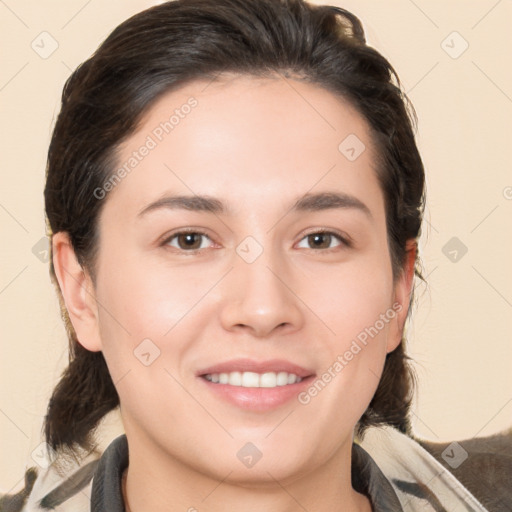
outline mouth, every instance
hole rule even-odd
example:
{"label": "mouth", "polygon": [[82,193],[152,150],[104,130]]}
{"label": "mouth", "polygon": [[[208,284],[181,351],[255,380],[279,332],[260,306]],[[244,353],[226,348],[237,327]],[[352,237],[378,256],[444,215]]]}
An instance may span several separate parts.
{"label": "mouth", "polygon": [[202,370],[196,374],[206,386],[209,391],[222,400],[243,409],[257,411],[266,411],[281,406],[293,399],[315,377],[315,373],[312,371],[284,360],[257,361],[246,359],[239,359],[222,363]]}
{"label": "mouth", "polygon": [[254,372],[240,372],[236,371],[228,373],[219,373],[205,374],[203,377],[210,382],[248,388],[274,388],[280,386],[285,386],[301,382],[302,378],[293,373],[283,372],[268,372],[261,374]]}

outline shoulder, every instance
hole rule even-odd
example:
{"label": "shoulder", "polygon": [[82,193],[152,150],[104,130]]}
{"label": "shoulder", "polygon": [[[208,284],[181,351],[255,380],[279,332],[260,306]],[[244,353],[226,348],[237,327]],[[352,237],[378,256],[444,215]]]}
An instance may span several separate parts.
{"label": "shoulder", "polygon": [[85,512],[90,510],[90,497],[92,480],[99,463],[99,459],[89,459],[81,464],[66,468],[65,473],[55,462],[47,468],[37,467],[31,467],[26,470],[24,480],[24,486],[19,492],[0,495],[0,512],[36,512],[52,510],[56,512]]}
{"label": "shoulder", "polygon": [[120,486],[122,472],[128,463],[128,448],[126,436],[123,434],[112,441],[103,452],[98,451],[80,459],[76,460],[59,456],[46,467],[30,467],[25,473],[24,486],[19,492],[0,495],[0,512],[38,512],[51,510],[57,512],[88,512],[92,510],[108,510],[112,512],[124,510]]}
{"label": "shoulder", "polygon": [[512,510],[512,428],[498,434],[485,437],[476,437],[468,439],[449,442],[435,442],[414,437],[415,441],[427,451],[445,468],[449,471],[489,510],[508,511]]}
{"label": "shoulder", "polygon": [[437,443],[420,438],[412,434],[408,435],[390,426],[371,427],[365,432],[360,444],[369,454],[392,486],[405,510],[426,510],[422,506],[429,504],[429,510],[467,510],[485,512],[503,512],[512,510],[512,493],[510,484],[512,477],[512,461],[511,454],[512,446],[511,429],[498,435],[459,441]]}

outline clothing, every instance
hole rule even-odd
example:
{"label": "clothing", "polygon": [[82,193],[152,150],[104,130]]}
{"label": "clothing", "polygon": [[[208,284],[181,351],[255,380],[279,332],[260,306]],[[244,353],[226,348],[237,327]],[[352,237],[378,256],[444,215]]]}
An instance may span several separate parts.
{"label": "clothing", "polygon": [[[487,508],[445,467],[460,468],[474,456],[466,451],[463,442],[447,444],[439,460],[434,455],[441,444],[417,441],[392,427],[369,427],[362,440],[355,440],[352,447],[352,484],[355,490],[369,497],[374,512],[495,512],[512,511],[512,497],[506,483],[500,483],[500,488],[495,489],[497,497],[492,508]],[[39,512],[52,509],[58,512],[124,512],[121,485],[123,471],[128,465],[128,447],[126,435],[116,437],[99,459],[84,462],[79,467],[67,468],[67,477],[61,478],[53,465],[44,471],[27,470],[25,489],[15,495],[0,497],[0,512]],[[507,436],[508,465],[499,467],[509,474],[503,476],[503,482],[512,482],[512,454],[511,437]],[[495,446],[488,439],[484,446],[490,447]],[[485,474],[480,474],[480,480],[485,482]],[[478,489],[477,494],[486,495]],[[493,457],[498,454],[488,453]]]}

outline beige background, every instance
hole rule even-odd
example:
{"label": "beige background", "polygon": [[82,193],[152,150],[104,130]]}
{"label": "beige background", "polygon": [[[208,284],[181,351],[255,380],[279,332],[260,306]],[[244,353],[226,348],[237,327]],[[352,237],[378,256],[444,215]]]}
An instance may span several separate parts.
{"label": "beige background", "polygon": [[[419,117],[419,142],[428,175],[428,213],[421,244],[428,287],[418,286],[418,304],[410,331],[410,353],[416,361],[419,389],[414,411],[416,433],[435,440],[459,439],[496,432],[512,424],[512,186],[511,159],[512,69],[510,65],[512,1],[349,0],[330,3],[346,7],[362,19],[370,42],[391,60],[415,106]],[[2,240],[0,286],[1,371],[0,422],[1,445],[0,489],[7,491],[18,485],[26,464],[35,465],[30,453],[39,445],[42,420],[50,391],[66,361],[66,338],[59,316],[57,299],[50,283],[44,249],[43,194],[45,155],[62,87],[71,70],[88,57],[111,30],[129,16],[153,4],[148,0],[60,0],[0,0],[0,37],[1,53],[0,84],[1,168],[0,217]],[[446,243],[454,236],[467,247],[466,255]],[[32,40],[39,53],[51,50],[52,38],[59,44],[53,54],[44,59],[31,47]]]}

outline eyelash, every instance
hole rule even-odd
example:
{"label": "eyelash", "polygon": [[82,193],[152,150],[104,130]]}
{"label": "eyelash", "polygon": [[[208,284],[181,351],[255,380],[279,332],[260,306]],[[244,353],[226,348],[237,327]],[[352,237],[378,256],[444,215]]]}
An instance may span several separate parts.
{"label": "eyelash", "polygon": [[[299,243],[308,237],[314,235],[330,235],[337,239],[341,243],[337,246],[326,249],[322,249],[308,248],[308,250],[315,251],[321,251],[325,253],[330,253],[337,250],[340,246],[344,246],[345,248],[349,248],[353,247],[353,244],[349,237],[341,235],[341,234],[335,231],[324,229],[316,229],[318,230],[311,231],[307,233],[300,239]],[[198,229],[186,229],[176,232],[165,238],[161,245],[164,246],[168,246],[172,240],[180,236],[180,235],[193,234],[203,236],[211,240],[208,234]],[[197,249],[187,250],[175,247],[172,248],[186,254],[187,253],[193,255],[205,249]]]}

